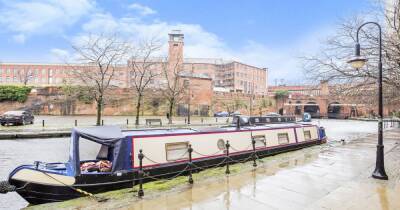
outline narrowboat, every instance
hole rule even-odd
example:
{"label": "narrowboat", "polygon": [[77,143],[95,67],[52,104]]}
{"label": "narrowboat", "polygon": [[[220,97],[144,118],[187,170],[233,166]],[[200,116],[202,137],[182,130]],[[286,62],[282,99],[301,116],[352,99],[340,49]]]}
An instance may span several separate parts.
{"label": "narrowboat", "polygon": [[[230,147],[230,156],[232,161],[246,160],[253,154],[262,157],[326,142],[326,137],[324,129],[313,124],[295,123],[295,117],[235,117],[236,122],[228,126],[200,128],[196,129],[188,128],[166,129],[150,129],[122,131],[116,126],[104,126],[84,128],[72,128],[69,161],[65,162],[47,163],[36,161],[32,164],[19,166],[10,173],[7,183],[30,204],[37,204],[62,201],[84,196],[74,189],[78,189],[93,193],[97,193],[131,187],[137,183],[140,165],[138,155],[140,150],[144,156],[142,163],[143,170],[148,177],[155,177],[162,178],[175,176],[183,170],[187,169],[188,157],[188,147],[192,148],[191,157],[192,162],[199,168],[205,168],[217,165],[226,159],[226,142],[229,141]],[[90,141],[99,145],[99,153],[91,159],[82,159],[80,150],[83,141]]]}

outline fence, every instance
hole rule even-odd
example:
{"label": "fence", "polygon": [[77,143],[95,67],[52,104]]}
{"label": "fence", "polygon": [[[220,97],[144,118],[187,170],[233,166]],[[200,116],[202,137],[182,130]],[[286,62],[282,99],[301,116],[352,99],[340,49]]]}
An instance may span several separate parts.
{"label": "fence", "polygon": [[[259,156],[256,149],[256,142],[253,138],[250,144],[244,149],[239,150],[235,148],[226,140],[224,151],[220,158],[213,161],[213,163],[202,163],[203,165],[199,163],[193,162],[192,155],[193,153],[201,157],[210,157],[215,155],[221,152],[221,149],[215,152],[210,154],[203,154],[197,151],[189,144],[186,152],[178,158],[183,158],[188,155],[187,161],[182,165],[182,169],[178,171],[154,175],[154,176],[147,173],[143,167],[143,159],[155,164],[164,164],[159,162],[155,161],[148,157],[143,153],[143,150],[139,150],[138,158],[139,162],[138,179],[133,180],[138,182],[139,186],[138,195],[140,197],[144,196],[143,183],[148,180],[158,181],[163,180],[170,180],[183,175],[187,175],[189,185],[194,183],[193,177],[193,173],[203,170],[213,168],[224,166],[226,167],[225,172],[227,175],[231,173],[229,168],[231,164],[242,163],[252,161],[252,165],[254,168],[258,167],[257,161],[262,163],[263,162]],[[232,157],[230,151],[239,152],[247,151],[252,148],[251,152],[242,154],[248,156],[244,158]],[[291,150],[290,147],[283,152]]]}

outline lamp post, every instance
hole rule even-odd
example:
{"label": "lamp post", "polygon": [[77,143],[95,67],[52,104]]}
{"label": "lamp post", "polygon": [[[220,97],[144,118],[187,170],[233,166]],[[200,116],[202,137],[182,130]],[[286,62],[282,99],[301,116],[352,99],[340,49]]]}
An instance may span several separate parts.
{"label": "lamp post", "polygon": [[363,67],[368,59],[361,57],[360,51],[359,36],[359,32],[362,27],[368,24],[372,24],[378,27],[379,31],[379,57],[378,68],[379,72],[378,81],[379,85],[378,89],[379,107],[378,113],[379,117],[378,126],[378,140],[376,156],[376,165],[375,169],[372,174],[372,177],[377,179],[388,180],[388,177],[385,171],[384,164],[384,156],[383,133],[383,129],[382,125],[383,117],[383,107],[382,84],[382,32],[381,27],[378,23],[374,22],[366,22],[359,27],[357,31],[356,38],[357,42],[355,46],[355,58],[348,61],[354,68],[358,69]]}
{"label": "lamp post", "polygon": [[190,111],[191,98],[190,85],[190,80],[186,79],[188,80],[184,80],[184,87],[187,89],[188,93],[188,99],[187,99],[188,107],[187,120],[188,118],[187,124],[191,124],[190,119],[191,114]]}

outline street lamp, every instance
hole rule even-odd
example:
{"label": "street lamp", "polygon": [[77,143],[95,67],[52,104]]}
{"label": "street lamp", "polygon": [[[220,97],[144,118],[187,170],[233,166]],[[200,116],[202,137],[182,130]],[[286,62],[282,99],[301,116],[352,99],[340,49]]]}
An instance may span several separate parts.
{"label": "street lamp", "polygon": [[372,177],[377,179],[388,180],[388,177],[385,171],[384,164],[384,156],[383,133],[383,129],[382,125],[383,117],[383,107],[382,84],[382,32],[381,27],[378,23],[374,22],[366,22],[359,27],[357,31],[356,38],[357,42],[355,46],[355,57],[347,62],[357,69],[358,69],[363,67],[367,61],[367,59],[361,56],[360,51],[359,36],[359,32],[362,27],[368,24],[372,24],[378,27],[379,31],[379,60],[378,65],[379,75],[378,79],[379,87],[378,91],[379,103],[379,109],[378,113],[379,117],[378,126],[378,140],[376,156],[376,166],[374,172],[372,173]]}

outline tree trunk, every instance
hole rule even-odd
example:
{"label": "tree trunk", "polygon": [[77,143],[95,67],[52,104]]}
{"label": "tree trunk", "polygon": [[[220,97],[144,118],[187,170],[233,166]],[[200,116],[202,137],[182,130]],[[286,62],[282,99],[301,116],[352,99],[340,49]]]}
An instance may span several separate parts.
{"label": "tree trunk", "polygon": [[169,107],[169,124],[172,124],[172,117],[174,104],[174,100],[172,100],[171,102],[170,100]]}
{"label": "tree trunk", "polygon": [[141,105],[142,96],[140,93],[138,96],[136,107],[136,116],[135,125],[139,125],[139,117]]}
{"label": "tree trunk", "polygon": [[96,119],[97,117],[96,124],[98,126],[102,125],[101,124],[101,120],[102,110],[103,99],[101,95],[97,101],[97,112]]}

